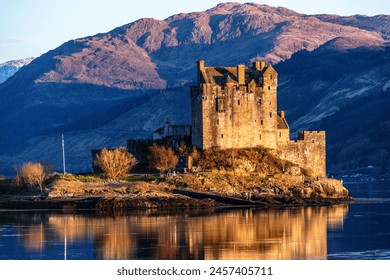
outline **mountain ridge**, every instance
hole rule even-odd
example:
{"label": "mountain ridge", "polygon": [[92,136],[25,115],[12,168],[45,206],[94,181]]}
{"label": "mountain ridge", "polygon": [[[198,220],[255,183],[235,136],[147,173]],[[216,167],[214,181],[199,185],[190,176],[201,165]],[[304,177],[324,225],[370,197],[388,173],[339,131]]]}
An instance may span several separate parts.
{"label": "mountain ridge", "polygon": [[[329,120],[334,116],[342,117],[341,111],[350,101],[359,103],[365,95],[374,97],[379,88],[386,88],[388,63],[386,50],[388,43],[386,30],[375,25],[381,20],[385,26],[390,21],[388,16],[372,17],[376,24],[363,23],[363,19],[345,20],[341,16],[304,15],[285,8],[255,4],[224,3],[203,12],[186,13],[174,15],[164,20],[140,19],[107,32],[69,41],[39,57],[21,69],[0,86],[0,108],[3,114],[0,123],[0,167],[17,165],[21,161],[52,160],[57,167],[61,160],[50,150],[43,151],[44,147],[53,150],[62,131],[69,133],[73,146],[69,150],[73,172],[90,168],[90,149],[127,143],[126,138],[141,138],[147,136],[168,117],[175,123],[186,123],[190,122],[189,105],[189,87],[196,77],[196,61],[203,58],[207,65],[228,65],[247,64],[258,59],[273,63],[280,76],[279,108],[286,111],[288,120],[294,130],[305,128],[313,130],[330,129]],[[378,69],[377,78],[363,82],[366,69],[357,63],[370,65],[367,69]],[[356,131],[347,135],[338,131],[333,134],[338,139],[363,139]],[[330,159],[338,152],[336,140],[329,138]],[[376,115],[369,122],[384,124],[389,117]],[[345,158],[350,157],[354,151],[344,152]],[[369,101],[367,108],[373,108],[375,102]],[[359,166],[356,162],[351,165],[351,170]],[[355,85],[349,86],[349,81],[354,81]],[[388,170],[384,162],[384,174]],[[378,145],[374,140],[370,145]],[[370,56],[376,58],[370,62]]]}
{"label": "mountain ridge", "polygon": [[[288,9],[250,3],[245,4],[233,3],[224,3],[205,11],[173,15],[164,20],[148,18],[140,19],[107,32],[66,42],[58,48],[43,55],[47,67],[35,71],[40,76],[33,81],[39,83],[56,82],[102,84],[106,86],[124,89],[161,89],[169,85],[174,85],[193,76],[185,68],[194,69],[193,62],[199,60],[204,54],[218,52],[209,48],[232,49],[217,56],[203,57],[212,63],[221,64],[223,60],[229,60],[235,63],[248,63],[254,59],[262,59],[274,64],[290,58],[293,53],[303,50],[311,51],[336,37],[344,37],[354,39],[358,46],[379,46],[386,42],[379,33],[360,29],[354,26],[342,25],[327,21],[321,21],[318,17],[300,14]],[[236,46],[244,47],[248,52],[240,53]],[[177,64],[171,58],[176,56]],[[178,73],[175,77],[172,73]]]}

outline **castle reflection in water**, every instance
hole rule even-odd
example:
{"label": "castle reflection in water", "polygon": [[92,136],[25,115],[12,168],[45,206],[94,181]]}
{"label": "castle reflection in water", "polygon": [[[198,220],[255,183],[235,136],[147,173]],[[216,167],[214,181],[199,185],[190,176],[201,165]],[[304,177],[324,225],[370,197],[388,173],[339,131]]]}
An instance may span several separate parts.
{"label": "castle reflection in water", "polygon": [[[344,219],[348,211],[348,204],[322,207],[304,207],[277,209],[235,209],[173,212],[155,211],[145,211],[129,212],[118,214],[94,214],[38,212],[33,214],[19,213],[8,213],[6,220],[14,220],[24,224],[19,228],[20,240],[25,250],[32,251],[43,251],[48,244],[65,240],[69,249],[74,244],[94,244],[90,246],[85,246],[85,250],[92,250],[94,259],[211,259],[215,260],[228,259],[327,259],[327,229],[342,227]],[[4,224],[4,212],[0,221],[0,227]]]}

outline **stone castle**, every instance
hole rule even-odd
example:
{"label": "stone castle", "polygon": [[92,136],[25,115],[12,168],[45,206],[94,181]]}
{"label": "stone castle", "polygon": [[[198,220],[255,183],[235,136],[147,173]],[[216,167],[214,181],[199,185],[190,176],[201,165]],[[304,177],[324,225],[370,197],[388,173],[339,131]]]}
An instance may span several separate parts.
{"label": "stone castle", "polygon": [[[277,111],[277,95],[278,75],[274,68],[264,62],[254,62],[252,68],[241,65],[234,67],[206,67],[204,61],[199,61],[197,65],[197,85],[192,87],[190,92],[191,98],[192,125],[173,125],[168,118],[164,125],[153,132],[153,139],[132,139],[127,141],[127,148],[138,160],[141,166],[147,167],[148,147],[154,143],[177,149],[182,144],[189,146],[194,145],[203,150],[217,147],[222,149],[263,147],[268,149],[278,158],[292,162],[305,169],[310,176],[317,177],[326,177],[326,143],[324,131],[299,131],[297,140],[290,140],[290,130],[283,111]],[[181,159],[180,163],[184,168],[186,159]],[[93,150],[93,159],[100,150]]]}
{"label": "stone castle", "polygon": [[277,111],[277,96],[278,74],[272,66],[267,66],[265,62],[254,62],[252,68],[241,65],[234,67],[206,67],[204,61],[200,60],[197,65],[197,86],[191,87],[192,139],[192,144],[198,146],[201,150],[217,147],[222,149],[235,148],[248,148],[261,146],[270,149],[279,159],[288,160],[307,170],[311,176],[326,177],[326,143],[324,131],[299,131],[297,140],[290,140],[290,130],[283,111]]}

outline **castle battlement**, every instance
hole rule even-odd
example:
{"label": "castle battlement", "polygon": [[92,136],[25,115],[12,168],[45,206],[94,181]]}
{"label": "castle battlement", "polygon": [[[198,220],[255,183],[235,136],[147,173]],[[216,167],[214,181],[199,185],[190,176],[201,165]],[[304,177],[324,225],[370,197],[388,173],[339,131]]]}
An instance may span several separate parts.
{"label": "castle battlement", "polygon": [[197,63],[197,85],[191,88],[192,136],[192,144],[203,150],[215,147],[224,149],[233,148],[248,148],[261,146],[270,149],[281,158],[294,162],[309,171],[314,176],[326,176],[325,159],[325,131],[302,131],[298,133],[298,138],[296,142],[290,140],[290,132],[284,111],[277,110],[277,96],[278,74],[272,66],[260,61],[254,62],[251,67],[243,65],[221,67],[217,66],[205,66],[205,62],[202,60]]}

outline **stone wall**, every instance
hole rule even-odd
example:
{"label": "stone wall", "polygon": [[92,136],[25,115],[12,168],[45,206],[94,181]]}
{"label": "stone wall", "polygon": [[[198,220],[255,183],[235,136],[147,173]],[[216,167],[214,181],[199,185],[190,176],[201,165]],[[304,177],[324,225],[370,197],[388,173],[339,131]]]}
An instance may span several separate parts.
{"label": "stone wall", "polygon": [[130,153],[138,160],[138,164],[136,164],[140,167],[146,167],[148,166],[148,162],[147,157],[149,153],[148,147],[149,148],[154,143],[159,144],[157,145],[162,145],[163,141],[159,139],[160,140],[146,139],[131,139],[127,141],[127,148]]}
{"label": "stone wall", "polygon": [[290,161],[294,163],[307,170],[310,176],[315,177],[326,177],[326,140],[325,131],[302,131],[298,133],[298,140],[279,143],[278,149],[273,152],[281,159]]}

